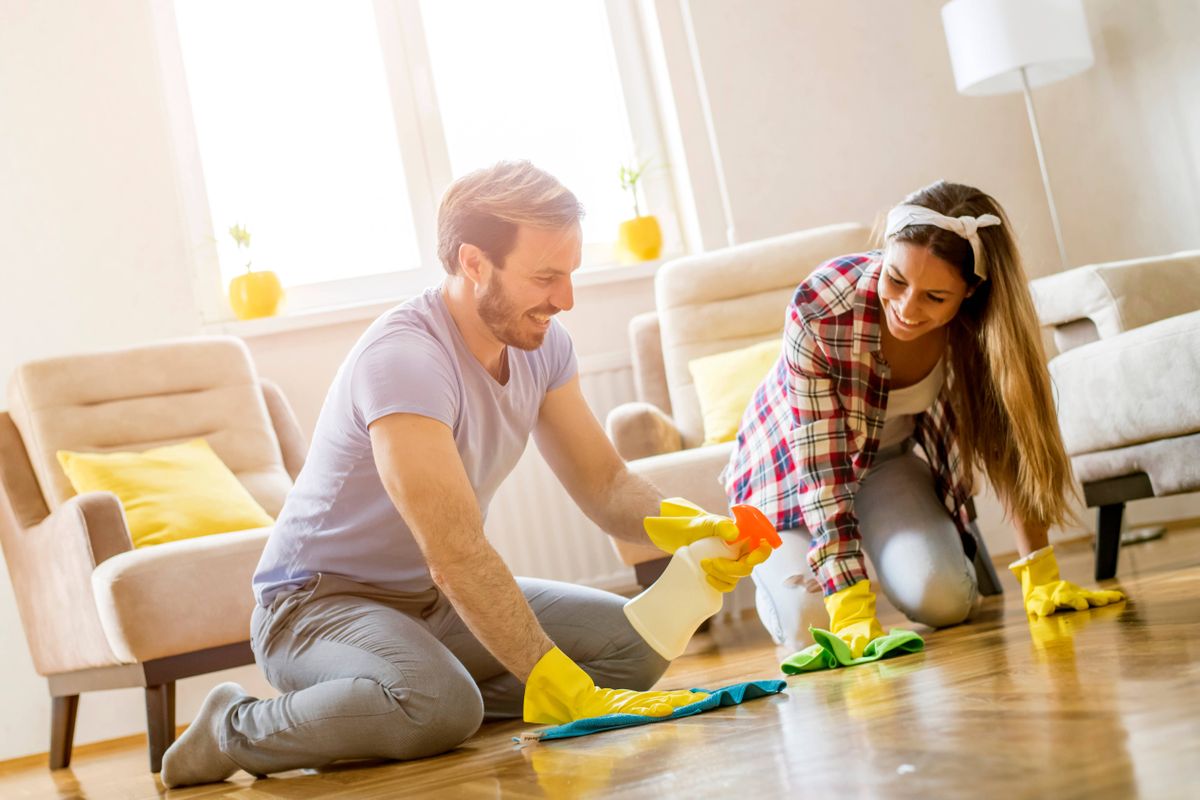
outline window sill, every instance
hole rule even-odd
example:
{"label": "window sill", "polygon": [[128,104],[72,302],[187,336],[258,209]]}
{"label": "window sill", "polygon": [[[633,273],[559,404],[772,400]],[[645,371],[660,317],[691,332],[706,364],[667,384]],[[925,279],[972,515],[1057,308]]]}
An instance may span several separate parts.
{"label": "window sill", "polygon": [[[254,338],[373,319],[394,306],[404,301],[407,297],[397,297],[293,312],[271,317],[247,320],[227,319],[203,323],[202,329],[204,333],[231,335],[243,338]],[[658,267],[670,257],[629,265],[600,265],[581,268],[573,274],[573,284],[576,289],[638,281],[654,277]]]}

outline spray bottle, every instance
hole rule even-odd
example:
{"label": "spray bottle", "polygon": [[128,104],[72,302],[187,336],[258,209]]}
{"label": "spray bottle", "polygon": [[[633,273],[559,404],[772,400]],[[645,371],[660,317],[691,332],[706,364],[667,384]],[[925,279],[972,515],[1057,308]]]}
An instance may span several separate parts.
{"label": "spray bottle", "polygon": [[700,562],[705,559],[719,557],[736,559],[741,552],[751,552],[765,542],[775,549],[782,544],[780,537],[768,519],[756,507],[738,504],[731,508],[740,536],[729,543],[717,536],[704,538],[676,550],[666,569],[656,582],[624,605],[625,615],[639,635],[664,659],[673,660],[683,653],[692,636],[703,621],[717,613],[723,605],[723,594],[708,583]]}

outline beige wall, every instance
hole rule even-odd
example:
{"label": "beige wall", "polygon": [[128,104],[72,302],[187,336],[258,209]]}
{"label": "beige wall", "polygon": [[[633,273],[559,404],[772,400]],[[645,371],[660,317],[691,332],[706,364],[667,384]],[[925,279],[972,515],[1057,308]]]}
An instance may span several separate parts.
{"label": "beige wall", "polygon": [[[1011,216],[1032,275],[1058,271],[1058,258],[1022,96],[968,97],[956,93],[940,18],[941,0],[817,2],[691,0],[690,7],[739,238],[742,242],[810,226],[850,219],[868,221],[912,190],[941,177],[977,185],[996,196]],[[1034,92],[1047,158],[1071,263],[1079,264],[1200,247],[1200,175],[1197,171],[1200,123],[1200,4],[1174,1],[1130,2],[1094,0],[1086,4],[1096,56],[1092,70]]]}
{"label": "beige wall", "polygon": [[[104,0],[84,4],[62,0],[35,2],[0,1],[0,379],[5,385],[14,366],[31,358],[194,334],[199,320],[184,248],[167,130],[148,3]],[[48,749],[49,712],[46,685],[33,671],[8,580],[0,580],[0,638],[6,649],[0,668],[0,760]],[[81,703],[76,738],[81,743],[144,731],[140,689],[91,694]],[[181,682],[178,699],[181,720],[190,718],[212,680]],[[228,677],[268,690],[252,668],[230,671]]]}
{"label": "beige wall", "polygon": [[[0,382],[22,360],[196,333],[200,331],[161,84],[149,0],[0,0]],[[801,3],[776,0],[737,3],[697,0],[691,6],[741,241],[828,222],[867,220],[912,188],[944,175],[982,184],[1006,203],[1035,272],[1054,267],[1054,247],[1020,97],[965,98],[954,92],[935,2]],[[1166,0],[1132,3],[1088,2],[1099,64],[1086,74],[1037,93],[1070,251],[1078,262],[1156,253],[1200,244],[1196,165],[1200,160],[1200,107],[1196,51],[1183,43],[1198,40],[1196,4]],[[310,429],[336,366],[365,321],[254,338],[250,344],[263,373],[280,381]],[[49,716],[44,683],[33,674],[8,582],[0,579],[0,640],[8,646],[0,673],[0,759],[45,750]],[[584,356],[624,348],[624,319],[653,303],[648,280],[628,286],[601,286],[584,293],[567,323]],[[89,694],[81,704],[77,738],[83,742],[138,732],[144,724],[138,691]],[[215,676],[184,681],[179,688],[179,720],[188,720]],[[268,690],[252,667],[221,677],[243,681],[253,693]]]}

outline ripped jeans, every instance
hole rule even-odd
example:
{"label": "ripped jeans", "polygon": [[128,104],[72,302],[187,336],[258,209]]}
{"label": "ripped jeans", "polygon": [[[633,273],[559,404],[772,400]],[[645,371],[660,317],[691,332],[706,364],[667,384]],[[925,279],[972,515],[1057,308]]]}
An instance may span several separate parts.
{"label": "ripped jeans", "polygon": [[[892,604],[914,622],[934,627],[943,627],[964,622],[974,608],[978,594],[975,568],[965,553],[957,527],[936,493],[929,465],[911,452],[909,442],[880,451],[857,491],[854,502],[864,549],[874,569],[873,590],[884,594]],[[781,531],[782,546],[751,573],[757,589],[756,603],[760,618],[776,643],[799,649],[811,643],[808,627],[829,628],[829,620],[820,589],[806,558],[812,537],[805,528]]]}

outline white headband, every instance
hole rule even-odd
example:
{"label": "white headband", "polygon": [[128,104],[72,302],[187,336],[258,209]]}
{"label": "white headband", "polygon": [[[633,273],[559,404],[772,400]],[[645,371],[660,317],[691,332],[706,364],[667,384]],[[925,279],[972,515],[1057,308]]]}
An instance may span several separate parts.
{"label": "white headband", "polygon": [[989,276],[981,254],[981,243],[977,232],[978,228],[1003,224],[1001,218],[991,214],[985,214],[978,217],[965,216],[949,217],[922,206],[905,204],[897,206],[890,211],[887,218],[886,238],[890,238],[904,228],[914,225],[932,225],[957,234],[969,242],[973,250],[975,275],[984,280]]}

